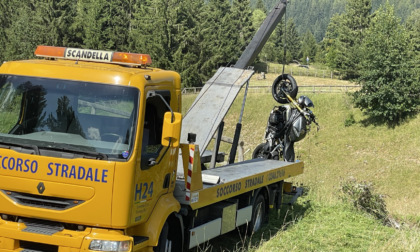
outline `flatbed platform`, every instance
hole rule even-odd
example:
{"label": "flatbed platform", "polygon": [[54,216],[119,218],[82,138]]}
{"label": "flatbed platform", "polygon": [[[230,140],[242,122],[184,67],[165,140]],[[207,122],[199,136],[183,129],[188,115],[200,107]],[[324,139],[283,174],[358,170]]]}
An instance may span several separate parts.
{"label": "flatbed platform", "polygon": [[193,209],[197,209],[214,203],[220,201],[254,190],[258,188],[278,182],[283,180],[303,173],[304,166],[303,162],[294,162],[292,163],[283,161],[259,159],[255,159],[219,167],[213,169],[201,171],[202,176],[219,176],[218,184],[211,184],[203,183],[202,189],[191,192],[190,201],[186,201],[185,196],[186,190],[185,183],[185,179],[178,179],[174,194],[181,204],[189,205]]}

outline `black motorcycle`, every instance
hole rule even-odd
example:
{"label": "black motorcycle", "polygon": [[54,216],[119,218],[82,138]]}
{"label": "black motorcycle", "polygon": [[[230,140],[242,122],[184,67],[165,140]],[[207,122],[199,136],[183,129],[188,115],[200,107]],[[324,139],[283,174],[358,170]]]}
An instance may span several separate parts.
{"label": "black motorcycle", "polygon": [[296,82],[292,76],[284,74],[279,76],[274,82],[272,88],[273,98],[280,103],[289,103],[284,105],[274,107],[270,114],[267,124],[265,135],[266,142],[258,145],[253,152],[252,158],[259,158],[280,160],[284,159],[286,161],[291,162],[295,161],[294,143],[302,140],[310,129],[310,126],[312,122],[319,127],[318,123],[316,121],[315,116],[309,108],[314,107],[313,103],[307,96],[301,96],[295,101],[298,89]]}

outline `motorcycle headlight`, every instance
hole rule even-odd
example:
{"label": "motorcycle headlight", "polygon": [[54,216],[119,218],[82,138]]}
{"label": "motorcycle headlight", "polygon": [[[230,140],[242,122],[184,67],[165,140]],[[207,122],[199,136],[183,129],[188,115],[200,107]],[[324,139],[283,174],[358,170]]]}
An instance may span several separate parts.
{"label": "motorcycle headlight", "polygon": [[301,108],[310,107],[314,107],[314,104],[313,103],[308,97],[304,96],[300,96],[297,101]]}
{"label": "motorcycle headlight", "polygon": [[130,241],[120,241],[100,240],[92,240],[89,247],[90,250],[98,251],[117,252],[129,251],[130,249]]}

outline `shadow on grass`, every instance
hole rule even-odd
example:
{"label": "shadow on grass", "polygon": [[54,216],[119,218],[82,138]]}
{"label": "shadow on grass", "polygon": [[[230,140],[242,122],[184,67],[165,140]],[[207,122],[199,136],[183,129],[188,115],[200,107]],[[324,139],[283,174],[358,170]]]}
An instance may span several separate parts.
{"label": "shadow on grass", "polygon": [[292,197],[287,195],[286,194],[283,200],[283,204],[280,210],[272,210],[270,211],[268,223],[260,230],[250,236],[242,234],[238,229],[213,239],[210,241],[200,245],[200,246],[190,250],[190,252],[228,252],[251,251],[259,247],[262,242],[269,240],[278,233],[286,230],[292,227],[302,219],[311,211],[312,207],[310,200],[305,200],[308,188],[304,188],[304,194],[297,202],[292,205],[288,204]]}
{"label": "shadow on grass", "polygon": [[393,129],[404,124],[409,122],[411,120],[415,119],[416,117],[420,112],[420,110],[416,110],[416,111],[409,113],[408,113],[393,121],[388,121],[385,117],[381,116],[376,116],[378,117],[372,116],[368,116],[367,118],[360,120],[360,124],[365,127],[372,126],[381,126],[386,125],[389,129]]}

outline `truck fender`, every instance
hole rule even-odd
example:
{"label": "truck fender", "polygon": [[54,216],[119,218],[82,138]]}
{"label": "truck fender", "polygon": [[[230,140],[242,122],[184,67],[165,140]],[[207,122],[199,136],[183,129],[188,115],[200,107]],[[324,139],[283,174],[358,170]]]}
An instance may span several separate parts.
{"label": "truck fender", "polygon": [[169,216],[174,213],[178,213],[181,207],[179,202],[174,198],[172,194],[168,194],[163,196],[159,199],[152,212],[152,214],[148,220],[143,226],[142,230],[143,235],[147,236],[149,239],[149,246],[157,246],[159,239],[160,234],[163,227]]}

